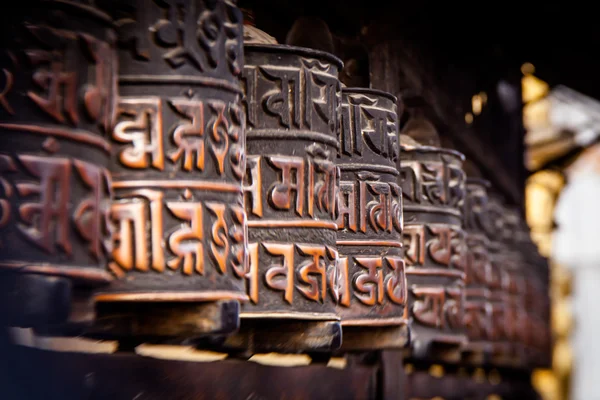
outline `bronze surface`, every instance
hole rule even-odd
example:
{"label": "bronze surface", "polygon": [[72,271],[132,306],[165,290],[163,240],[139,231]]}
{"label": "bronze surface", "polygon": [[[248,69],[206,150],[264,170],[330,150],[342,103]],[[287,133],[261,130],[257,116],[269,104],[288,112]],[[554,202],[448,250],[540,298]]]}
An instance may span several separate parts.
{"label": "bronze surface", "polygon": [[340,148],[337,161],[341,174],[339,198],[337,245],[340,256],[339,267],[339,300],[337,310],[342,319],[343,337],[342,350],[369,349],[403,347],[408,339],[406,313],[407,291],[402,250],[402,201],[396,166],[399,159],[398,119],[396,111],[396,98],[388,93],[370,89],[344,88],[342,92],[342,120],[340,132]]}

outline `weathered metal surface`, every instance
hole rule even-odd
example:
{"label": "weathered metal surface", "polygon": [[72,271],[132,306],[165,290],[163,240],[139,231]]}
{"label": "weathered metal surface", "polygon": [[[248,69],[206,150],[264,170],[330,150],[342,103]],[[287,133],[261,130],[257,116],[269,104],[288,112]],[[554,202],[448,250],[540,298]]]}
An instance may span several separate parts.
{"label": "weathered metal surface", "polygon": [[400,176],[404,206],[404,244],[410,315],[412,319],[411,334],[411,357],[419,359],[426,358],[455,362],[460,360],[460,349],[467,339],[464,328],[463,312],[466,259],[466,245],[464,233],[461,228],[462,210],[465,193],[465,175],[461,167],[463,155],[455,151],[441,148],[406,144],[402,142],[401,151]]}
{"label": "weathered metal surface", "polygon": [[521,221],[515,235],[517,241],[516,246],[523,256],[522,261],[525,282],[524,305],[525,313],[523,335],[522,339],[526,348],[526,357],[530,367],[548,367],[550,352],[550,337],[549,314],[547,309],[549,302],[547,266],[544,265],[544,259],[539,254],[536,246],[531,239],[530,234],[524,221]]}
{"label": "weathered metal surface", "polygon": [[514,359],[510,342],[516,321],[510,318],[511,314],[509,307],[511,278],[509,268],[510,260],[506,257],[508,253],[507,245],[503,241],[503,234],[506,222],[504,216],[505,210],[500,199],[494,194],[490,194],[488,205],[488,214],[490,221],[487,234],[489,239],[488,248],[491,262],[492,278],[489,286],[491,294],[492,314],[492,339],[493,343],[492,364],[504,366],[514,364]]}
{"label": "weathered metal surface", "polygon": [[408,335],[405,311],[407,298],[406,280],[402,250],[402,205],[401,190],[398,182],[399,140],[397,130],[396,98],[388,93],[371,89],[343,88],[342,93],[342,122],[340,132],[340,149],[337,162],[341,173],[339,197],[337,245],[340,256],[339,267],[340,272],[338,312],[342,319],[344,341],[341,349],[359,349],[401,347],[407,343]]}
{"label": "weathered metal surface", "polygon": [[[247,244],[242,196],[242,181],[245,165],[244,119],[239,82],[243,61],[243,18],[238,8],[228,1],[156,1],[132,0],[124,2],[110,2],[107,6],[114,14],[118,28],[119,82],[120,97],[115,128],[112,132],[112,170],[115,199],[111,211],[111,221],[114,229],[112,259],[108,266],[116,279],[108,289],[98,294],[97,301],[104,302],[171,303],[175,309],[179,303],[215,303],[246,301],[242,280],[246,268]],[[230,330],[238,328],[237,318],[232,314]],[[223,312],[235,310],[236,306],[225,306]],[[157,335],[164,333],[157,323]]]}
{"label": "weathered metal surface", "polygon": [[526,357],[526,350],[525,346],[527,331],[526,295],[525,264],[524,254],[520,250],[518,241],[520,225],[520,217],[518,211],[512,208],[505,207],[504,212],[504,228],[502,232],[502,238],[507,247],[505,258],[510,280],[508,288],[508,293],[507,320],[512,321],[512,331],[508,333],[512,348],[512,354],[514,358],[513,364],[518,367],[525,367],[527,362]]}
{"label": "weathered metal surface", "polygon": [[0,266],[3,272],[0,303],[10,305],[11,309],[4,322],[12,325],[29,326],[89,321],[94,316],[91,302],[84,313],[74,313],[75,292],[110,282],[112,277],[105,269],[107,255],[105,250],[106,218],[110,204],[110,181],[107,171],[111,146],[106,137],[114,118],[114,105],[116,93],[116,58],[112,19],[94,7],[73,1],[30,1],[30,8],[17,7],[5,12],[10,14],[3,19],[0,90]]}
{"label": "weathered metal surface", "polygon": [[[245,205],[248,217],[249,251],[249,270],[246,275],[247,291],[250,301],[243,305],[241,335],[269,336],[269,328],[260,333],[260,324],[245,332],[244,320],[257,319],[293,320],[316,324],[329,326],[327,340],[332,348],[339,346],[340,338],[339,318],[334,311],[337,295],[335,285],[329,285],[336,277],[337,263],[335,211],[339,174],[334,162],[338,146],[338,120],[341,94],[338,73],[342,62],[327,53],[287,46],[245,45],[246,61],[243,74],[247,128],[247,167],[245,181]],[[302,345],[302,329],[292,341],[297,349],[312,348],[311,340]],[[282,343],[272,342],[272,346],[280,347]],[[269,345],[269,341],[262,339],[262,343]]]}
{"label": "weathered metal surface", "polygon": [[464,349],[465,361],[470,364],[481,364],[486,361],[491,351],[492,306],[490,302],[490,291],[488,286],[491,279],[491,268],[488,250],[488,239],[486,235],[486,229],[489,222],[487,212],[487,204],[488,200],[487,191],[490,183],[482,179],[468,178],[466,182],[466,194],[463,212],[463,219],[468,252],[466,275],[465,306],[464,322],[469,340]]}

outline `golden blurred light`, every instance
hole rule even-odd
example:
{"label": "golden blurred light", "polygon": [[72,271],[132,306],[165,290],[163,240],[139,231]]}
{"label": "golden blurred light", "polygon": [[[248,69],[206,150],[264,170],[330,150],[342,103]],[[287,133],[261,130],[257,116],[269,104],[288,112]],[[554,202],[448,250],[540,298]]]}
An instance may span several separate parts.
{"label": "golden blurred light", "polygon": [[429,369],[429,374],[434,377],[440,378],[444,376],[444,369],[442,365],[437,364],[433,364]]}
{"label": "golden blurred light", "polygon": [[535,68],[533,64],[529,62],[525,62],[521,67],[521,72],[525,75],[529,75],[535,73]]}
{"label": "golden blurred light", "polygon": [[481,113],[483,104],[483,100],[481,96],[477,94],[472,97],[472,108],[473,114],[478,115]]}
{"label": "golden blurred light", "polygon": [[465,115],[465,121],[467,124],[471,124],[473,121],[473,114],[469,112],[468,111]]}
{"label": "golden blurred light", "polygon": [[527,181],[525,191],[526,220],[531,229],[532,238],[537,245],[541,254],[548,257],[551,253],[554,211],[555,205],[561,190],[565,183],[564,177],[560,172],[548,170],[542,170],[530,176]]}
{"label": "golden blurred light", "polygon": [[540,394],[544,400],[563,400],[560,393],[560,384],[557,377],[549,370],[535,370],[532,377],[532,382],[534,387]]}
{"label": "golden blurred light", "polygon": [[553,330],[557,335],[565,337],[569,335],[573,325],[573,317],[571,311],[571,303],[570,298],[566,297],[560,298],[553,298],[552,317],[552,324]]}
{"label": "golden blurred light", "polygon": [[485,371],[481,368],[476,368],[474,372],[473,373],[473,377],[474,381],[481,383],[485,382],[486,378],[486,376]]}
{"label": "golden blurred light", "polygon": [[532,75],[526,75],[521,79],[522,89],[522,99],[524,103],[526,103],[540,99],[547,95],[549,91],[549,85],[544,81]]}
{"label": "golden blurred light", "polygon": [[561,338],[556,340],[554,345],[553,362],[553,370],[560,376],[567,376],[570,372],[572,368],[573,360],[572,349],[568,338]]}

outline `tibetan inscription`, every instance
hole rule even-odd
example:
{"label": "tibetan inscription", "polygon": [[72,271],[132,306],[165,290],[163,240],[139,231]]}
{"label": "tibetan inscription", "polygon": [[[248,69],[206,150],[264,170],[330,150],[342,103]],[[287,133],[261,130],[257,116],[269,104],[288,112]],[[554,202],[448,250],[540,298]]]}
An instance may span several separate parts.
{"label": "tibetan inscription", "polygon": [[115,127],[112,132],[112,171],[115,196],[110,215],[113,233],[113,250],[109,270],[119,279],[98,297],[100,301],[188,301],[247,300],[243,287],[243,280],[247,273],[247,255],[246,214],[243,207],[242,181],[245,170],[245,123],[239,86],[242,61],[242,13],[228,1],[205,2],[200,0],[181,3],[176,1],[133,1],[121,11],[117,3],[112,11],[118,14],[119,74],[120,96]]}
{"label": "tibetan inscription", "polygon": [[342,318],[342,326],[351,326],[354,331],[360,327],[367,330],[383,326],[397,326],[406,324],[405,311],[407,300],[407,289],[402,247],[402,201],[396,165],[399,158],[399,147],[397,129],[396,99],[388,93],[370,89],[343,88],[342,93],[342,123],[340,131],[340,148],[337,161],[341,174],[338,203],[337,222],[338,227],[337,244],[340,253],[339,300],[337,310]]}
{"label": "tibetan inscription", "polygon": [[470,342],[466,351],[489,352],[492,333],[492,305],[490,299],[489,285],[491,278],[491,265],[488,250],[488,239],[486,235],[486,227],[489,223],[487,219],[487,191],[488,181],[474,179],[467,179],[466,188],[466,196],[463,211],[463,218],[467,239],[467,248],[468,254],[466,276],[466,297],[464,322]]}
{"label": "tibetan inscription", "polygon": [[489,282],[490,296],[492,311],[491,336],[493,343],[493,361],[500,365],[509,365],[513,356],[511,341],[515,327],[516,322],[511,316],[513,312],[510,291],[512,278],[510,272],[510,266],[509,249],[502,239],[505,235],[507,225],[505,217],[505,210],[499,198],[490,194],[487,210],[491,222],[487,228],[487,235],[490,240],[488,244],[488,249],[490,257],[491,273],[491,278]]}
{"label": "tibetan inscription", "polygon": [[116,60],[115,35],[110,17],[94,7],[74,3],[66,11],[61,1],[45,1],[23,19],[15,17],[4,29],[7,44],[0,55],[0,233],[0,268],[14,269],[20,273],[33,273],[69,277],[75,285],[83,283],[87,286],[108,283],[113,277],[105,270],[107,261],[108,218],[111,196],[110,178],[107,170],[111,145],[106,139],[114,122],[116,94]]}
{"label": "tibetan inscription", "polygon": [[[461,167],[463,158],[461,154],[450,150],[424,146],[401,145],[403,157],[400,163],[400,179],[404,204],[404,218],[403,243],[409,294],[408,299],[410,315],[413,319],[412,331],[413,345],[411,356],[415,358],[439,359],[447,361],[459,360],[461,346],[466,343],[465,326],[465,284],[470,258],[465,233],[462,229],[462,210],[465,193],[465,175]],[[438,345],[443,347],[445,351],[437,351]],[[448,350],[455,349],[455,354]]]}
{"label": "tibetan inscription", "polygon": [[246,276],[246,288],[251,301],[244,305],[243,315],[251,315],[256,318],[286,318],[328,321],[336,320],[335,307],[339,293],[338,253],[335,241],[337,200],[339,188],[339,170],[335,164],[337,148],[338,113],[340,108],[340,84],[338,80],[339,60],[329,54],[303,49],[272,45],[245,45],[246,62],[243,71],[243,102],[246,113],[247,129],[247,160],[244,181],[244,202],[248,220],[250,268]]}

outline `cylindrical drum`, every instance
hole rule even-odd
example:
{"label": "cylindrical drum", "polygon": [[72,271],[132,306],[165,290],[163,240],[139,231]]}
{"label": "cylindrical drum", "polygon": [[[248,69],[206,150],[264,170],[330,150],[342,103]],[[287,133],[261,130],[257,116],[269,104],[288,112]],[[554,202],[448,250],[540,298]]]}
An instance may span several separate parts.
{"label": "cylindrical drum", "polygon": [[480,364],[486,361],[488,356],[491,352],[491,329],[492,309],[490,301],[490,294],[489,285],[491,278],[491,267],[488,252],[488,240],[486,234],[486,227],[488,223],[487,206],[488,199],[487,192],[490,183],[482,179],[468,178],[466,182],[466,195],[463,213],[464,228],[466,232],[466,237],[468,253],[466,274],[465,307],[464,322],[469,341],[465,348],[464,354],[466,361],[472,364]]}
{"label": "cylindrical drum", "polygon": [[0,283],[0,313],[11,325],[36,326],[88,321],[93,318],[93,303],[86,289],[107,283],[113,278],[106,270],[107,216],[110,204],[110,181],[107,169],[111,147],[107,134],[113,121],[116,90],[116,61],[114,24],[110,18],[96,8],[79,1],[47,1],[30,1],[26,11],[22,5],[4,9],[0,82]]}
{"label": "cylindrical drum", "polygon": [[279,45],[246,45],[243,84],[247,123],[247,165],[245,179],[245,208],[248,216],[249,268],[247,275],[247,292],[250,300],[243,308],[241,332],[227,344],[259,350],[295,351],[328,349],[339,346],[341,330],[335,310],[337,291],[328,282],[336,279],[337,262],[335,213],[339,174],[335,162],[338,146],[338,132],[341,90],[338,74],[342,63],[332,55],[308,49]]}
{"label": "cylindrical drum", "polygon": [[526,294],[525,267],[526,269],[525,261],[522,250],[519,246],[519,241],[520,217],[518,211],[512,208],[505,208],[504,215],[505,222],[503,232],[503,239],[507,246],[506,258],[507,260],[506,266],[510,278],[508,289],[508,306],[506,310],[506,316],[507,326],[513,329],[508,333],[512,348],[512,359],[513,365],[520,367],[526,367],[526,350],[525,346],[527,331]]}
{"label": "cylindrical drum", "polygon": [[492,362],[496,365],[505,366],[512,363],[512,351],[510,341],[514,327],[514,321],[510,320],[509,304],[510,300],[509,289],[511,282],[508,264],[511,262],[507,258],[508,249],[503,240],[503,234],[505,222],[504,214],[505,210],[497,195],[491,194],[488,203],[488,214],[490,221],[488,228],[488,248],[491,264],[491,280],[489,281],[490,297],[492,308]]}
{"label": "cylindrical drum", "polygon": [[[121,333],[141,335],[185,335],[206,332],[235,330],[238,326],[239,301],[247,301],[243,285],[247,253],[242,185],[245,163],[245,120],[241,103],[240,75],[243,64],[242,14],[231,2],[223,0],[163,1],[128,0],[114,3],[111,8],[117,18],[119,51],[119,99],[116,125],[112,133],[112,168],[115,197],[110,216],[114,231],[112,257],[108,267],[118,280],[97,297],[106,312],[121,315],[127,309],[136,323],[125,322],[117,329]],[[208,320],[199,323],[200,315]]]}
{"label": "cylindrical drum", "polygon": [[410,315],[412,319],[411,334],[411,356],[416,359],[427,358],[451,362],[460,361],[462,347],[466,342],[463,317],[466,258],[466,244],[462,226],[462,210],[465,192],[465,175],[461,167],[465,156],[452,150],[428,146],[402,144],[400,176],[404,207],[404,228],[403,232]]}
{"label": "cylindrical drum", "polygon": [[343,339],[342,349],[366,349],[404,346],[408,338],[405,310],[407,293],[402,250],[402,201],[397,168],[399,153],[398,121],[396,109],[396,98],[388,93],[372,89],[344,88],[342,92],[342,117],[338,163],[341,174],[339,197],[337,245],[340,257],[339,267],[340,277],[338,312],[342,319]]}
{"label": "cylindrical drum", "polygon": [[524,311],[526,314],[526,323],[523,330],[523,339],[526,350],[527,361],[530,367],[534,368],[539,367],[544,367],[543,347],[545,342],[547,343],[547,332],[543,324],[543,305],[549,294],[543,290],[545,289],[543,273],[539,265],[541,257],[538,252],[537,247],[531,239],[530,234],[523,220],[517,233],[518,247],[523,257],[523,270],[525,282]]}
{"label": "cylindrical drum", "polygon": [[536,270],[537,284],[536,286],[537,290],[533,296],[534,300],[532,306],[532,310],[534,310],[535,320],[535,324],[531,339],[536,351],[537,357],[535,361],[535,366],[539,368],[550,368],[552,361],[552,347],[553,341],[550,320],[551,305],[549,289],[550,281],[548,260],[537,252],[534,257]]}

